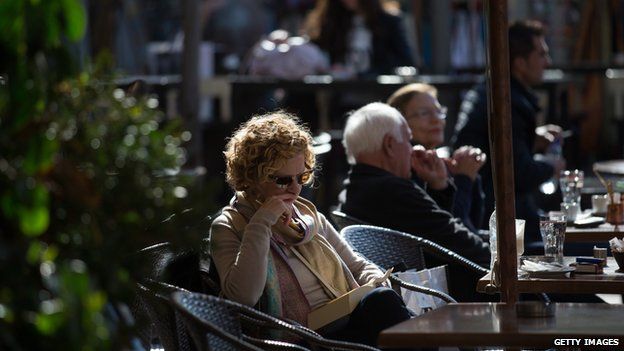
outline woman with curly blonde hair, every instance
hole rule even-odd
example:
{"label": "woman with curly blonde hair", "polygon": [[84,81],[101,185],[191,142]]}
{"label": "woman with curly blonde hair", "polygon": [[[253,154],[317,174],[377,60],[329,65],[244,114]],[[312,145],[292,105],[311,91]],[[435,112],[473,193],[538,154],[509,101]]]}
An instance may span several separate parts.
{"label": "woman with curly blonde hair", "polygon": [[[226,179],[236,194],[211,226],[211,254],[220,277],[222,292],[226,298],[251,306],[279,317],[285,317],[307,326],[308,312],[358,287],[384,275],[377,267],[356,254],[312,203],[299,196],[303,186],[312,183],[315,160],[310,133],[296,117],[282,112],[276,112],[253,117],[243,124],[231,137],[224,153],[226,161]],[[383,329],[408,318],[410,314],[400,297],[391,288],[379,287],[369,293],[352,313],[346,326],[336,330],[327,331],[331,337],[375,345],[377,334]]]}

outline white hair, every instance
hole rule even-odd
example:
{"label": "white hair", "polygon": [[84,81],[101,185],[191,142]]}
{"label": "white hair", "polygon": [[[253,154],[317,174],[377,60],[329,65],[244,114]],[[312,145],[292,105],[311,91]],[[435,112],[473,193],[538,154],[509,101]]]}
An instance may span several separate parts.
{"label": "white hair", "polygon": [[344,130],[342,143],[345,148],[349,164],[355,164],[357,156],[364,152],[374,152],[381,149],[384,136],[388,133],[399,142],[403,142],[402,126],[406,124],[406,121],[398,110],[384,103],[374,102],[366,105],[355,111],[348,118]]}

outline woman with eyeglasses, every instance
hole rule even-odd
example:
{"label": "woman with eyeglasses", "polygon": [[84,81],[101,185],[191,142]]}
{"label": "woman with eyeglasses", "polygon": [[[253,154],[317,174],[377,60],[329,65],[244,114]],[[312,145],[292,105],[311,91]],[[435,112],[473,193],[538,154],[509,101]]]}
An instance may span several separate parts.
{"label": "woman with eyeglasses", "polygon": [[[299,196],[303,186],[313,183],[315,164],[311,135],[296,117],[281,111],[253,117],[242,125],[231,137],[224,153],[226,161],[226,180],[235,192],[234,197],[211,226],[211,254],[220,277],[222,291],[226,298],[251,306],[276,316],[291,319],[305,325],[310,311],[357,287],[383,275],[377,267],[356,254],[312,203]],[[408,318],[410,314],[399,295],[387,287],[378,287],[365,296],[351,315],[346,326],[333,330],[326,330],[326,336],[374,345],[378,334],[381,330]]]}
{"label": "woman with eyeglasses", "polygon": [[[463,146],[452,154],[442,158],[451,174],[456,191],[454,195],[435,198],[439,205],[453,213],[456,217],[460,218],[467,227],[476,233],[482,224],[484,215],[484,197],[478,172],[486,160],[486,154],[479,149],[471,146]],[[437,96],[437,89],[429,84],[413,83],[402,87],[392,94],[388,100],[388,104],[398,109],[407,121],[412,133],[413,141],[429,150],[434,150],[444,144],[444,136],[447,108],[439,103]]]}

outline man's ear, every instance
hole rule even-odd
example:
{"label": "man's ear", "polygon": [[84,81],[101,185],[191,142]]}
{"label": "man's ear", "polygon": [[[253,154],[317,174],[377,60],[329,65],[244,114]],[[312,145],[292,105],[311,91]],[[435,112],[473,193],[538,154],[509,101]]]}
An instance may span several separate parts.
{"label": "man's ear", "polygon": [[515,57],[511,63],[510,71],[517,73],[521,73],[525,72],[527,64],[527,62],[526,58],[520,56],[516,57]]}
{"label": "man's ear", "polygon": [[382,150],[385,155],[390,156],[394,155],[394,153],[396,141],[393,136],[388,133],[386,134],[385,134],[382,140]]}

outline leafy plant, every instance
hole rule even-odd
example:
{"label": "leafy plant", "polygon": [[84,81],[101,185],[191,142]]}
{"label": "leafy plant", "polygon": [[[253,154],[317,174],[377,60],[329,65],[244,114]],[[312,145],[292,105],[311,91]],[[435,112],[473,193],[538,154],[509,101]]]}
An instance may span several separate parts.
{"label": "leafy plant", "polygon": [[148,244],[180,238],[199,240],[204,233],[186,231],[162,220],[191,205],[200,215],[214,209],[199,190],[210,191],[210,186],[199,184],[194,177],[166,176],[179,171],[187,158],[182,144],[192,137],[174,121],[167,121],[158,108],[158,100],[152,97],[133,97],[116,86],[107,59],[80,73],[67,51],[68,42],[79,40],[85,32],[86,16],[80,0],[2,0],[0,4],[0,148],[0,349],[33,350],[78,350],[117,349],[128,343],[129,336],[120,306],[131,299],[131,268],[127,264],[127,255]]}

